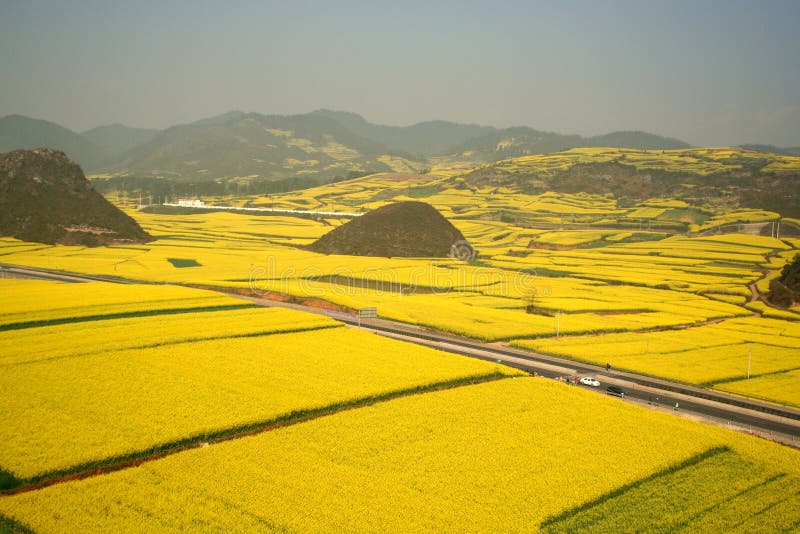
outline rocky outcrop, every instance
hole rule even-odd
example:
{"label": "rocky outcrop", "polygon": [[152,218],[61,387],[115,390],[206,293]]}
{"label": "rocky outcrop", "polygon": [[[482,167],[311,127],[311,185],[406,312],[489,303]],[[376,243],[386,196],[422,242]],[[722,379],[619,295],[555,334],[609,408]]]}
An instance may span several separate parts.
{"label": "rocky outcrop", "polygon": [[328,254],[391,257],[455,257],[468,260],[474,256],[474,252],[461,233],[442,215],[434,207],[422,202],[408,201],[385,205],[332,230],[307,248],[313,251]]}
{"label": "rocky outcrop", "polygon": [[50,244],[62,244],[96,246],[117,243],[146,242],[152,239],[135,220],[114,206],[95,190],[85,177],[80,167],[60,151],[47,148],[20,150],[0,154],[0,235],[14,237],[22,240]]}

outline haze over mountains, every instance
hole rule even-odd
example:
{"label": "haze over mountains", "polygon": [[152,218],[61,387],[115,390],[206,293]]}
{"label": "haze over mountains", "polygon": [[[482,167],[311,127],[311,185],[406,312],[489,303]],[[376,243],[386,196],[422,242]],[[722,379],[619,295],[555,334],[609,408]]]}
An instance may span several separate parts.
{"label": "haze over mountains", "polygon": [[[62,150],[81,165],[87,173],[171,178],[181,181],[204,181],[234,179],[286,180],[301,178],[319,182],[373,172],[394,171],[420,171],[427,167],[426,158],[434,156],[459,156],[481,163],[525,155],[552,152],[576,147],[599,146],[647,149],[679,149],[691,146],[680,140],[637,131],[617,132],[591,137],[539,131],[529,127],[500,128],[443,121],[429,121],[407,126],[374,125],[356,113],[318,110],[307,114],[283,116],[235,111],[162,130],[134,128],[119,124],[102,126],[78,133],[51,122],[11,114],[0,119],[0,153],[23,148],[48,147]],[[750,149],[789,154],[800,153],[798,148],[781,148],[762,145],[747,145]]]}

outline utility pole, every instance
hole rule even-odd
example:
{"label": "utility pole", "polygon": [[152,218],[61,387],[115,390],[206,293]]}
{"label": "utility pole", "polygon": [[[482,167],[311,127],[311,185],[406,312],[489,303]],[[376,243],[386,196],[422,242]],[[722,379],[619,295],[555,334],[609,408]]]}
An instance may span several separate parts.
{"label": "utility pole", "polygon": [[748,349],[748,360],[747,379],[751,378],[750,377],[751,371],[751,368],[752,348]]}
{"label": "utility pole", "polygon": [[556,318],[557,316],[557,326],[556,337],[559,337],[560,335],[560,317],[561,313],[560,309],[557,313]]}

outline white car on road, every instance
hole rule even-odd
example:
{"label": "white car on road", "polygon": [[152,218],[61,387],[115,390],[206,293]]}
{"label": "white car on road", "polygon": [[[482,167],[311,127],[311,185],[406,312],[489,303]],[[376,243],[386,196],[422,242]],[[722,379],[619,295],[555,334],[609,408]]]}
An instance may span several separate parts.
{"label": "white car on road", "polygon": [[592,377],[585,376],[580,378],[579,382],[584,385],[595,387],[599,387],[600,386],[600,382],[596,379]]}

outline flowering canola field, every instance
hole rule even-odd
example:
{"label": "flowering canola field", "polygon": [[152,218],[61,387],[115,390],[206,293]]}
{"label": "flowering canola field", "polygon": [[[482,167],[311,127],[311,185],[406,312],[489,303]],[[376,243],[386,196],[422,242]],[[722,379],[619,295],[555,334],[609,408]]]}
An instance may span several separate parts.
{"label": "flowering canola field", "polygon": [[[737,393],[747,393],[765,400],[800,406],[795,380],[800,369],[800,323],[754,317],[743,317],[688,329],[643,333],[626,333],[525,340],[513,340],[513,345],[545,353],[579,359],[602,365],[609,363],[618,368]],[[751,375],[747,379],[748,367]]]}
{"label": "flowering canola field", "polygon": [[[490,531],[673,530],[741,532],[799,529],[800,458],[797,451],[528,376],[498,366],[356,331],[328,318],[282,309],[262,309],[218,293],[170,285],[65,284],[0,279],[0,443],[0,485],[31,483],[205,441],[211,443],[127,469],[0,498],[0,528],[22,524],[39,532],[209,531]],[[800,335],[796,311],[775,311],[753,297],[797,250],[800,240],[734,234],[699,237],[672,235],[674,221],[686,217],[698,228],[739,221],[777,221],[777,214],[749,211],[711,216],[672,199],[654,199],[624,208],[610,195],[530,194],[499,187],[468,187],[444,167],[440,179],[398,174],[378,175],[284,195],[249,199],[249,205],[358,212],[396,200],[422,199],[441,209],[480,251],[474,265],[450,259],[323,256],[302,249],[343,220],[205,213],[182,215],[130,213],[158,239],[145,245],[88,248],[44,245],[0,237],[2,262],[171,284],[201,285],[324,300],[350,310],[375,305],[381,317],[660,376],[800,407]],[[736,163],[722,154],[685,151],[669,156],[671,166],[711,172]],[[587,157],[619,157],[578,151],[537,160],[507,162],[554,170]],[[228,442],[209,439],[272,426],[281,420],[297,423]],[[629,153],[636,166],[663,165],[662,156]]]}
{"label": "flowering canola field", "polygon": [[[796,324],[800,312],[772,309],[757,298],[800,247],[800,240],[741,234],[696,236],[678,235],[665,222],[689,217],[698,225],[729,223],[736,220],[772,221],[780,216],[744,210],[729,214],[711,214],[674,199],[653,199],[623,207],[612,195],[543,193],[533,194],[504,187],[474,186],[450,178],[393,173],[375,175],[297,192],[248,199],[252,206],[359,212],[396,200],[425,200],[441,210],[479,250],[478,262],[471,264],[443,258],[374,258],[315,254],[301,248],[343,222],[339,220],[212,213],[170,215],[130,212],[158,240],[144,245],[95,248],[47,246],[0,237],[0,250],[5,262],[174,284],[190,284],[277,294],[280,298],[321,299],[351,311],[375,306],[380,316],[478,339],[549,351],[540,341],[560,336],[553,353],[602,363],[612,359],[620,367],[715,387],[730,384],[730,390],[777,402],[788,402],[797,361],[791,346],[770,351],[771,344],[751,339],[725,348],[703,332],[707,323],[759,316]],[[704,150],[660,154],[631,151],[625,156],[638,165],[710,166],[720,170],[737,164],[742,151]],[[601,334],[635,334],[646,343],[643,352],[619,354],[612,343],[570,345],[569,338]],[[697,340],[691,351],[663,350],[669,357],[656,358],[646,345],[671,328],[684,328]],[[625,150],[581,149],[568,153],[514,160],[514,164],[574,164],[584,158],[618,158]],[[760,382],[734,385],[743,376],[741,362],[752,351]],[[768,373],[783,385],[770,393]],[[606,225],[623,225],[616,231]]]}
{"label": "flowering canola field", "polygon": [[[332,320],[294,311],[249,309],[233,311],[230,316],[214,312],[183,313],[177,322],[163,320],[163,329],[147,320],[137,324],[128,318],[18,329],[0,343],[0,391],[4,392],[0,417],[0,468],[22,482],[153,450],[172,444],[250,425],[257,425],[295,413],[351,403],[361,399],[424,386],[502,373],[495,364],[465,358],[347,328]],[[66,290],[91,292],[93,284],[28,283],[18,280],[14,294],[19,298],[29,285],[34,293],[48,285],[63,296]],[[109,293],[121,302],[126,291],[134,306],[138,305],[139,286],[118,285]],[[172,296],[172,288],[143,286],[154,299],[159,289]],[[209,292],[180,288],[186,298],[193,292],[202,297]],[[30,300],[44,310],[46,299]]]}
{"label": "flowering canola field", "polygon": [[[0,498],[0,513],[39,532],[88,531],[240,531],[251,530],[315,532],[350,531],[452,532],[466,529],[482,532],[574,531],[583,528],[621,525],[622,531],[683,528],[732,532],[793,530],[800,521],[800,452],[718,428],[646,410],[551,381],[527,377],[509,379],[407,397],[204,448],[194,449],[118,472]],[[587,420],[600,430],[587,439]]]}
{"label": "flowering canola field", "polygon": [[245,302],[211,291],[204,291],[174,286],[139,285],[132,287],[118,284],[101,282],[74,284],[26,280],[0,279],[3,306],[0,310],[0,330],[18,329],[26,327],[128,315],[158,314],[175,313],[203,309],[220,309],[250,306]]}

